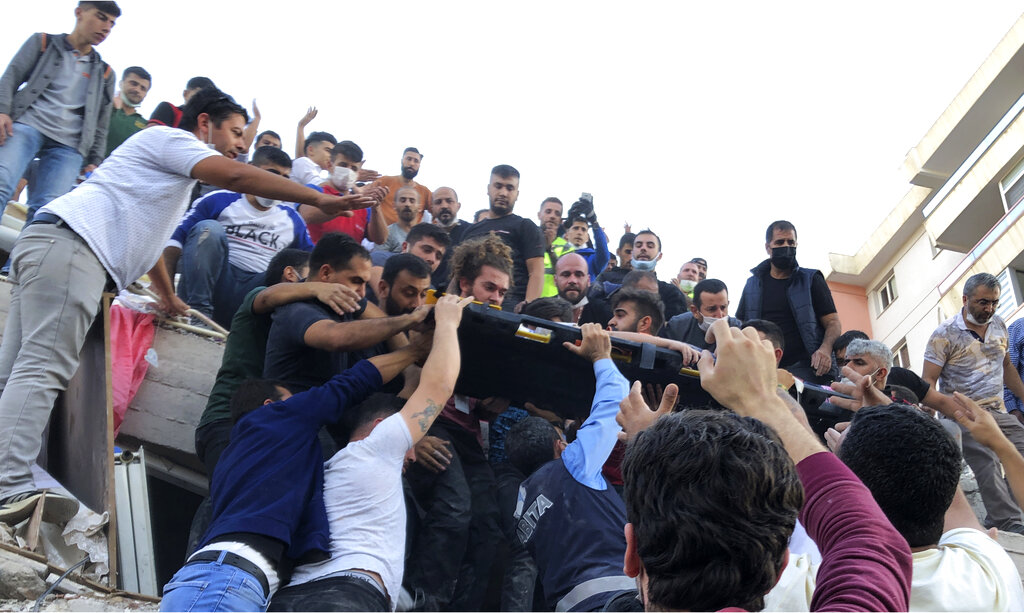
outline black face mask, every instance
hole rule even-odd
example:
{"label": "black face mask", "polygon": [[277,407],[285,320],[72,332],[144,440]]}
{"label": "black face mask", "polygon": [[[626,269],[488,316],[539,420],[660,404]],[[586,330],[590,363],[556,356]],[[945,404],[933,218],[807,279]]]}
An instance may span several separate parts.
{"label": "black face mask", "polygon": [[793,270],[796,266],[796,247],[785,246],[783,247],[773,247],[771,251],[771,263],[777,268],[781,270]]}

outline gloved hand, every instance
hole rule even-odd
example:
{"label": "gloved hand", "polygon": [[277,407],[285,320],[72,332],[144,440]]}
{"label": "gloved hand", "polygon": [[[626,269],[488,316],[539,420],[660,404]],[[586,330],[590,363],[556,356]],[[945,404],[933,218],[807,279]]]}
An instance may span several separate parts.
{"label": "gloved hand", "polygon": [[597,217],[594,208],[592,195],[588,193],[583,193],[578,202],[580,205],[580,214],[585,217],[588,223],[592,226],[597,225]]}

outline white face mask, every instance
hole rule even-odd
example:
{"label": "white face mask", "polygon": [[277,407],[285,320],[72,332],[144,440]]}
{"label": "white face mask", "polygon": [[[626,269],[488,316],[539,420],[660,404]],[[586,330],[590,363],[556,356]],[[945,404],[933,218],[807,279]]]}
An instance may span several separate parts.
{"label": "white face mask", "polygon": [[635,259],[631,260],[631,265],[634,270],[645,271],[653,271],[657,264],[657,256],[653,259],[648,261],[643,261]]}
{"label": "white face mask", "polygon": [[966,307],[964,310],[964,317],[966,321],[973,325],[979,326],[983,326],[986,324],[978,321],[970,312]]}
{"label": "white face mask", "polygon": [[685,293],[691,293],[697,283],[697,281],[687,279],[679,280],[679,289]]}
{"label": "white face mask", "polygon": [[355,185],[356,177],[356,173],[350,168],[340,166],[336,166],[332,171],[329,179],[332,186],[339,191],[346,192]]}
{"label": "white face mask", "polygon": [[279,201],[274,199],[258,196],[253,196],[258,205],[266,209],[272,208],[279,204]]}
{"label": "white face mask", "polygon": [[[866,376],[870,379],[870,385],[874,385],[875,382],[874,379],[875,374],[881,369],[877,369]],[[844,376],[840,383],[848,385],[855,385],[850,379]]]}
{"label": "white face mask", "polygon": [[716,322],[724,318],[716,318],[707,316],[703,316],[703,321],[698,324],[700,329],[705,332]]}

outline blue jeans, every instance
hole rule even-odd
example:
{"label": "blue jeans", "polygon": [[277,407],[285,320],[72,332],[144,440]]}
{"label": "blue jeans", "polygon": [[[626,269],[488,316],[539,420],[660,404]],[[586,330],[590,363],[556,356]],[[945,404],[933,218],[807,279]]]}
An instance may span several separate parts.
{"label": "blue jeans", "polygon": [[164,587],[163,596],[160,606],[160,611],[204,611],[208,612],[257,611],[266,611],[269,601],[258,579],[249,573],[219,561],[185,564]]}
{"label": "blue jeans", "polygon": [[212,318],[226,328],[230,328],[231,320],[247,294],[253,289],[263,284],[265,272],[250,272],[231,265],[228,258],[229,248],[224,226],[215,220],[204,220],[196,224],[189,232],[185,242],[178,270],[181,274],[177,292],[179,297],[193,308]]}
{"label": "blue jeans", "polygon": [[53,140],[27,124],[15,122],[12,135],[0,147],[0,205],[5,205],[13,194],[18,182],[22,178],[33,159],[39,157],[38,169],[33,182],[29,184],[27,224],[38,209],[56,198],[70,191],[83,165],[83,158],[77,150]]}

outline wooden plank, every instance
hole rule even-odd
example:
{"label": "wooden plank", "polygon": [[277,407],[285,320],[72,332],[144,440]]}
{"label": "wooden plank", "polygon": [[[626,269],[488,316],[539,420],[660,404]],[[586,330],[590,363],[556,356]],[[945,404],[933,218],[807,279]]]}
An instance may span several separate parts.
{"label": "wooden plank", "polygon": [[103,297],[103,309],[104,369],[106,405],[106,441],[105,450],[106,484],[105,509],[108,513],[107,540],[108,573],[107,580],[110,587],[117,587],[118,567],[117,511],[116,490],[114,484],[114,426],[112,380],[112,371],[111,328],[110,310],[115,294],[105,293]]}
{"label": "wooden plank", "polygon": [[25,540],[27,548],[32,551],[37,551],[38,549],[40,527],[42,523],[42,516],[44,511],[46,500],[46,493],[45,490],[37,502],[34,510],[31,516],[27,527]]}

